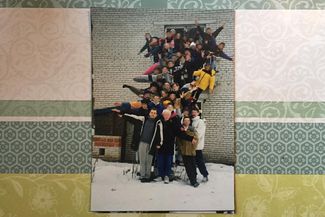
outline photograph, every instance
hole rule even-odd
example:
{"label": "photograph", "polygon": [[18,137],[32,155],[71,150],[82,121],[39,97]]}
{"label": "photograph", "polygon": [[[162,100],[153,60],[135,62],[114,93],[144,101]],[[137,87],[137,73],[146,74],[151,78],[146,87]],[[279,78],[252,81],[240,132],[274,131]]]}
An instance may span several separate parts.
{"label": "photograph", "polygon": [[234,118],[235,78],[234,64],[235,58],[235,10],[191,10],[91,8],[92,74],[92,100],[93,104],[92,123],[94,130],[92,144],[91,211],[100,212],[190,212],[235,213],[235,122]]}

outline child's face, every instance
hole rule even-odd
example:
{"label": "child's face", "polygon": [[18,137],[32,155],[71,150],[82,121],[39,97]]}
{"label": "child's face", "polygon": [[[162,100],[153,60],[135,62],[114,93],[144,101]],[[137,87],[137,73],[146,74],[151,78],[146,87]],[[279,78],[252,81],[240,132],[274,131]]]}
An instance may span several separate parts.
{"label": "child's face", "polygon": [[156,104],[160,102],[160,97],[158,96],[154,96],[153,101],[155,102],[153,103],[157,103]]}
{"label": "child's face", "polygon": [[195,117],[199,116],[199,112],[195,110],[192,111],[192,116]]}
{"label": "child's face", "polygon": [[223,45],[225,44],[220,43],[219,45],[218,43],[218,48],[221,50],[223,50],[225,46]]}
{"label": "child's face", "polygon": [[167,93],[165,91],[161,91],[161,95],[162,97],[166,97],[167,95]]}
{"label": "child's face", "polygon": [[211,65],[208,65],[208,63],[205,67],[206,70],[210,71],[211,69]]}
{"label": "child's face", "polygon": [[163,73],[168,73],[168,68],[166,67],[165,66],[162,70]]}
{"label": "child's face", "polygon": [[177,57],[181,57],[182,55],[182,53],[181,52],[177,52],[176,55]]}
{"label": "child's face", "polygon": [[180,90],[179,89],[179,86],[176,84],[173,85],[173,90],[176,91]]}
{"label": "child's face", "polygon": [[160,74],[160,70],[159,69],[155,69],[153,72],[153,74]]}
{"label": "child's face", "polygon": [[150,99],[150,93],[145,93],[143,96],[144,99]]}
{"label": "child's face", "polygon": [[163,88],[168,90],[171,89],[170,83],[166,82],[165,84],[164,82]]}
{"label": "child's face", "polygon": [[184,126],[187,127],[190,125],[190,118],[184,118],[183,123]]}
{"label": "child's face", "polygon": [[173,105],[169,104],[167,107],[168,110],[173,111],[174,109]]}
{"label": "child's face", "polygon": [[142,103],[142,108],[146,110],[148,109],[148,105],[146,103]]}
{"label": "child's face", "polygon": [[155,86],[151,86],[149,90],[153,93],[156,93],[157,91],[157,87]]}

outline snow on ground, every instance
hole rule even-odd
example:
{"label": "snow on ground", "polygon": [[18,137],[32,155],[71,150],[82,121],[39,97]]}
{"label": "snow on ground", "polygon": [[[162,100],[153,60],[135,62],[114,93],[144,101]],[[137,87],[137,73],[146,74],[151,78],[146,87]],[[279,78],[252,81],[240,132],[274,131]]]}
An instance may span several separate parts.
{"label": "snow on ground", "polygon": [[[196,188],[192,187],[185,178],[165,184],[162,182],[141,183],[137,176],[132,177],[132,164],[107,162],[98,159],[91,188],[91,210],[94,211],[213,211],[234,210],[234,167],[220,164],[210,163],[206,164],[209,175],[209,181],[205,183],[200,183],[203,178],[198,170],[198,182],[201,184]],[[187,177],[185,171],[180,173],[185,168],[178,166],[176,174],[182,174],[181,177]]]}

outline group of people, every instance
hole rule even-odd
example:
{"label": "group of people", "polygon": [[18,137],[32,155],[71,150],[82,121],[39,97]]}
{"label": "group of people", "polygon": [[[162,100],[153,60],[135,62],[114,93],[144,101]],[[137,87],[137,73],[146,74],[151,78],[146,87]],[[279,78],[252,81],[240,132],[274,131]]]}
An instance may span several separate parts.
{"label": "group of people", "polygon": [[[132,148],[139,153],[140,169],[140,182],[162,181],[167,184],[171,180],[173,159],[175,150],[180,153],[188,177],[192,186],[198,187],[196,167],[198,167],[204,182],[208,181],[208,172],[205,165],[202,152],[204,147],[205,123],[200,117],[200,110],[197,103],[202,92],[209,88],[209,94],[213,93],[215,84],[216,66],[216,57],[220,57],[231,61],[234,60],[223,52],[225,46],[224,42],[216,43],[216,36],[224,29],[224,24],[213,32],[211,28],[207,28],[205,33],[195,20],[196,27],[183,35],[173,30],[167,31],[165,38],[152,37],[149,33],[145,34],[146,43],[138,54],[147,51],[144,57],[151,57],[154,63],[143,74],[133,79],[138,82],[150,82],[149,87],[143,89],[124,84],[122,88],[127,88],[142,99],[138,101],[126,102],[117,102],[111,107],[95,110],[95,115],[111,112],[117,112],[122,117],[134,125],[134,129],[132,141]],[[158,177],[152,176],[152,164],[158,169]]]}

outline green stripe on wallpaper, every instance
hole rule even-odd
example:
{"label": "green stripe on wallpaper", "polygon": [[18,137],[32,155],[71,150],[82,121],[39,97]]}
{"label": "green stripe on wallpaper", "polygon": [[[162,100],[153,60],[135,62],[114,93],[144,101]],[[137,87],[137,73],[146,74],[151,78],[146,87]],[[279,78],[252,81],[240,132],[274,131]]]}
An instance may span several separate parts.
{"label": "green stripe on wallpaper", "polygon": [[264,102],[252,102],[236,101],[236,118],[325,118],[325,102]]}
{"label": "green stripe on wallpaper", "polygon": [[39,116],[49,116],[54,117],[61,116],[79,117],[83,116],[90,117],[91,115],[91,111],[92,105],[91,101],[41,101],[33,100],[29,101],[21,100],[11,100],[13,101],[5,100],[0,100],[0,116],[30,116],[34,117]]}

